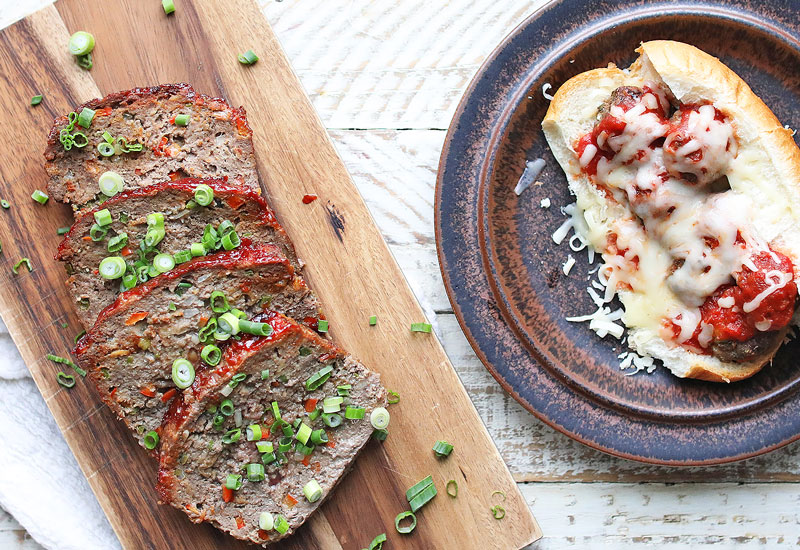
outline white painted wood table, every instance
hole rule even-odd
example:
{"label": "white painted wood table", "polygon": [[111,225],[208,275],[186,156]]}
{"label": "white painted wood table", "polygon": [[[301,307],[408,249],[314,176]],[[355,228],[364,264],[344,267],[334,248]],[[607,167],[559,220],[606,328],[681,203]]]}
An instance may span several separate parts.
{"label": "white painted wood table", "polygon": [[[504,393],[473,353],[459,327],[445,293],[438,268],[434,238],[433,203],[437,164],[445,133],[461,95],[482,61],[509,31],[544,2],[509,0],[402,0],[390,1],[322,0],[260,0],[267,15],[394,254],[420,300],[437,320],[439,337],[542,528],[545,537],[533,547],[541,549],[584,548],[701,548],[779,548],[800,545],[800,492],[800,446],[794,444],[765,456],[722,467],[684,469],[649,466],[610,457],[573,441],[542,424]],[[39,548],[9,516],[0,510],[0,549],[17,550]],[[16,0],[5,0],[2,5],[13,6]],[[179,18],[181,0],[175,0]]]}

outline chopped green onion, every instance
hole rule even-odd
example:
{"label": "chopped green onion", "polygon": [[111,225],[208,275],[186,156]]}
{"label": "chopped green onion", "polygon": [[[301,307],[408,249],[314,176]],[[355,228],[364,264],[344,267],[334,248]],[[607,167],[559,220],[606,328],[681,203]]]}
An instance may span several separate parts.
{"label": "chopped green onion", "polygon": [[[274,520],[273,515],[269,512],[262,512],[259,516],[259,527],[261,530],[268,531],[272,530],[274,526]],[[171,0],[164,0],[164,2],[169,1],[171,2]]]}
{"label": "chopped green onion", "polygon": [[148,267],[148,269],[147,273],[149,277],[155,277],[159,275],[161,273],[152,265]]}
{"label": "chopped green onion", "polygon": [[385,533],[384,533],[375,537],[370,544],[367,550],[381,550],[383,543],[387,541]]}
{"label": "chopped green onion", "polygon": [[182,250],[175,253],[173,257],[175,264],[180,264],[185,263],[191,260],[192,258],[191,252],[188,250]]}
{"label": "chopped green onion", "polygon": [[91,53],[95,45],[95,40],[92,34],[84,31],[78,31],[71,35],[68,45],[70,54],[77,56]]}
{"label": "chopped green onion", "polygon": [[190,120],[190,115],[186,114],[179,114],[175,116],[174,120],[174,124],[178,126],[187,126]]}
{"label": "chopped green onion", "polygon": [[210,366],[215,366],[220,363],[221,357],[221,351],[219,347],[212,344],[208,344],[203,347],[201,351],[201,357],[204,362]]}
{"label": "chopped green onion", "polygon": [[432,325],[427,323],[412,323],[410,330],[414,332],[430,333],[432,329]]}
{"label": "chopped green onion", "polygon": [[274,528],[280,535],[286,534],[289,530],[289,523],[282,515],[278,515],[274,521]]}
{"label": "chopped green onion", "polygon": [[452,479],[447,482],[446,488],[446,492],[451,498],[456,498],[458,493],[458,483]]}
{"label": "chopped green onion", "polygon": [[315,445],[319,445],[327,443],[329,440],[327,433],[322,429],[317,429],[319,430],[314,430],[311,434],[310,438],[311,442]]}
{"label": "chopped green onion", "polygon": [[341,415],[337,414],[331,414],[323,413],[322,418],[323,422],[329,427],[336,428],[342,424],[342,419]]}
{"label": "chopped green onion", "polygon": [[242,476],[238,474],[228,474],[225,483],[225,487],[231,490],[240,490],[242,483]]}
{"label": "chopped green onion", "polygon": [[309,440],[312,433],[311,427],[304,423],[300,423],[299,428],[295,436],[296,439],[305,445],[307,444]]}
{"label": "chopped green onion", "polygon": [[246,320],[248,315],[244,312],[240,310],[235,308],[231,308],[231,313],[241,320]]}
{"label": "chopped green onion", "polygon": [[43,100],[43,96],[41,95],[36,95],[31,98],[30,105],[33,106],[39,105]]}
{"label": "chopped green onion", "polygon": [[174,2],[173,0],[162,0],[162,6],[166,15],[170,15],[170,14],[174,13],[175,9]]}
{"label": "chopped green onion", "polygon": [[406,497],[407,501],[409,501],[419,494],[424,489],[429,486],[433,484],[432,476],[429,476],[418,482],[406,491]]}
{"label": "chopped green onion", "polygon": [[136,274],[131,272],[132,273],[126,272],[126,274],[122,276],[122,281],[121,286],[122,290],[127,290],[131,289],[137,285],[138,279]]}
{"label": "chopped green onion", "polygon": [[0,201],[0,207],[1,205],[3,209],[8,209],[10,208],[10,204],[7,200],[3,199],[1,200]]}
{"label": "chopped green onion", "polygon": [[216,414],[214,417],[213,421],[213,425],[214,429],[220,430],[225,421],[226,417],[227,416],[220,414]]}
{"label": "chopped green onion", "polygon": [[103,139],[108,143],[110,144],[114,144],[115,140],[115,139],[108,131],[104,131],[102,135]]}
{"label": "chopped green onion", "polygon": [[[220,291],[216,290],[211,293],[209,300],[211,310],[215,313],[224,313],[229,311],[230,307],[224,293]],[[221,299],[221,303],[217,302]]]}
{"label": "chopped green onion", "polygon": [[148,227],[164,227],[164,214],[160,212],[155,212],[147,215],[146,219]]}
{"label": "chopped green onion", "polygon": [[[414,513],[410,511],[404,511],[397,515],[395,519],[395,526],[398,533],[405,534],[409,534],[415,529],[417,525],[417,521],[416,517]],[[411,520],[411,524],[401,527],[400,523],[408,518],[412,519]]]}
{"label": "chopped green onion", "polygon": [[[214,192],[212,188],[206,184],[200,184],[195,188],[194,197],[194,201],[201,206],[208,206],[213,202],[214,198]],[[177,124],[177,118],[176,121]]]}
{"label": "chopped green onion", "polygon": [[177,311],[177,307],[175,303],[173,302],[169,302],[168,307],[169,311]]}
{"label": "chopped green onion", "polygon": [[74,375],[69,375],[61,371],[57,372],[57,380],[60,385],[67,388],[71,388],[75,386],[76,381]]}
{"label": "chopped green onion", "polygon": [[246,471],[247,479],[252,482],[256,482],[263,481],[265,477],[264,465],[259,463],[251,463],[246,465]]}
{"label": "chopped green onion", "polygon": [[261,371],[261,380],[265,380],[269,378],[270,374],[269,368]]}
{"label": "chopped green onion", "polygon": [[317,389],[323,385],[330,377],[333,370],[333,366],[326,366],[313,375],[305,382],[305,386],[307,391],[313,391]]}
{"label": "chopped green onion", "polygon": [[159,436],[157,432],[153,430],[151,430],[144,435],[144,440],[143,440],[145,448],[149,450],[153,450],[158,445],[159,441]]}
{"label": "chopped green onion", "polygon": [[319,483],[315,479],[311,479],[303,488],[303,492],[307,500],[312,503],[317,502],[322,496],[322,489]]}
{"label": "chopped green onion", "polygon": [[89,109],[88,107],[84,107],[81,112],[78,116],[76,121],[78,125],[88,130],[92,122],[95,115],[95,110]]}
{"label": "chopped green onion", "polygon": [[374,315],[369,318],[369,325],[371,326],[375,326],[377,323],[377,316]]}
{"label": "chopped green onion", "polygon": [[436,486],[432,483],[423,489],[409,501],[409,504],[412,512],[416,512],[436,496],[437,492]]}
{"label": "chopped green onion", "polygon": [[351,420],[359,420],[364,418],[365,416],[366,409],[364,408],[349,406],[346,407],[345,414],[345,418]]}
{"label": "chopped green onion", "polygon": [[128,236],[126,232],[122,232],[110,238],[107,245],[107,250],[112,253],[117,252],[123,249],[128,243]]}
{"label": "chopped green onion", "polygon": [[318,323],[317,331],[323,333],[327,333],[329,328],[329,321],[325,320],[319,320]]}
{"label": "chopped green onion", "polygon": [[197,257],[204,256],[206,252],[205,247],[200,243],[193,243],[190,247],[190,252],[193,257]]}
{"label": "chopped green onion", "polygon": [[98,184],[101,192],[108,197],[112,197],[121,192],[124,186],[124,181],[122,177],[119,173],[112,171],[106,171],[98,178]]}
{"label": "chopped green onion", "polygon": [[504,518],[505,516],[505,510],[502,506],[498,505],[496,505],[490,509],[494,518],[494,519],[499,520]]}
{"label": "chopped green onion", "polygon": [[388,430],[383,429],[381,430],[373,430],[373,434],[372,435],[375,440],[382,442],[386,440],[388,436]]}
{"label": "chopped green onion", "polygon": [[323,400],[323,412],[328,414],[340,412],[344,398],[340,396],[338,397],[328,397]]}
{"label": "chopped green onion", "polygon": [[204,343],[212,339],[215,332],[217,328],[217,319],[212,317],[206,324],[203,328],[201,328],[198,334],[199,341]]}
{"label": "chopped green onion", "polygon": [[31,196],[32,199],[40,204],[45,205],[49,198],[48,195],[37,189],[36,189]]}
{"label": "chopped green onion", "polygon": [[115,150],[114,146],[106,142],[101,142],[97,144],[97,149],[101,156],[106,157],[110,157],[115,154]]}
{"label": "chopped green onion", "polygon": [[344,397],[348,396],[349,392],[352,388],[352,384],[345,384],[347,385],[343,385],[337,386],[337,392],[339,396]]}
{"label": "chopped green onion", "polygon": [[86,334],[86,330],[83,330],[75,336],[74,341],[75,344],[77,344],[78,340],[83,336]]}
{"label": "chopped green onion", "polygon": [[112,215],[108,209],[103,209],[94,213],[94,218],[96,222],[100,227],[104,227],[111,224],[113,221]]}
{"label": "chopped green onion", "polygon": [[223,220],[218,226],[216,232],[219,237],[220,237],[235,230],[235,225],[229,220]]}
{"label": "chopped green onion", "polygon": [[15,275],[18,274],[18,270],[20,266],[25,265],[30,273],[33,269],[31,265],[30,259],[26,257],[25,257],[21,259],[13,266],[12,270]]}
{"label": "chopped green onion", "polygon": [[76,61],[79,67],[85,70],[90,70],[93,65],[91,52],[87,54],[76,56]]}
{"label": "chopped green onion", "polygon": [[231,416],[234,411],[234,407],[231,399],[225,399],[221,401],[219,407],[219,411],[222,415],[227,416]]}
{"label": "chopped green onion", "polygon": [[273,442],[264,440],[260,440],[256,442],[256,447],[259,453],[272,453],[274,450]]}
{"label": "chopped green onion", "polygon": [[271,451],[273,452],[263,453],[262,456],[262,463],[266,465],[268,465],[276,461],[277,459],[275,451]]}
{"label": "chopped green onion", "polygon": [[107,280],[113,280],[122,277],[127,269],[127,266],[123,258],[118,256],[110,256],[102,260],[99,265],[99,273],[101,277]]}
{"label": "chopped green onion", "polygon": [[84,378],[86,376],[87,372],[69,359],[52,354],[47,354],[47,359],[56,363],[63,364],[69,366],[77,373]]}
{"label": "chopped green onion", "polygon": [[239,319],[238,326],[240,331],[249,334],[260,336],[267,336],[271,335],[273,331],[272,326],[267,323],[261,322],[252,322],[244,319]]}
{"label": "chopped green onion", "polygon": [[390,404],[396,404],[400,402],[400,394],[397,392],[389,389],[388,394],[388,398],[387,402]]}
{"label": "chopped green onion", "polygon": [[240,332],[239,323],[239,318],[230,312],[227,312],[218,317],[218,326],[220,331],[227,334],[231,335],[235,335]]}
{"label": "chopped green onion", "polygon": [[374,429],[378,430],[382,430],[387,428],[390,420],[390,416],[388,410],[382,407],[378,407],[372,411],[370,418],[371,423]]}
{"label": "chopped green onion", "polygon": [[57,235],[62,236],[60,235],[64,235],[68,233],[70,229],[70,227],[62,227],[57,229]]}
{"label": "chopped green onion", "polygon": [[311,349],[305,346],[301,346],[298,350],[299,355],[302,356],[307,356],[311,354]]}
{"label": "chopped green onion", "polygon": [[281,420],[281,415],[279,409],[278,403],[274,400],[271,404],[273,414],[274,418],[276,421]]}
{"label": "chopped green onion", "polygon": [[[175,293],[176,294],[180,296],[183,296],[187,290],[193,286],[191,283],[185,282],[181,282],[176,286]],[[210,321],[209,321],[210,324],[212,322]],[[207,324],[206,326],[208,326],[208,322]],[[214,321],[216,322],[215,318]]]}
{"label": "chopped green onion", "polygon": [[231,444],[239,441],[241,434],[241,429],[237,428],[228,430],[223,436],[222,439],[223,444]]}
{"label": "chopped green onion", "polygon": [[228,386],[232,388],[232,389],[237,387],[239,383],[244,381],[247,377],[247,374],[243,373],[239,373],[235,375],[234,375],[230,381],[229,380]]}
{"label": "chopped green onion", "polygon": [[80,132],[74,132],[71,137],[74,147],[81,148],[85,147],[88,143],[88,139],[84,133]]}
{"label": "chopped green onion", "polygon": [[315,448],[314,444],[305,445],[299,442],[298,441],[295,447],[295,451],[306,456],[310,455],[314,452]]}
{"label": "chopped green onion", "polygon": [[433,447],[433,451],[437,457],[445,457],[449,456],[453,449],[453,445],[450,444],[442,440],[438,440]]}
{"label": "chopped green onion", "polygon": [[260,424],[252,424],[247,427],[246,431],[247,441],[259,441],[262,437],[262,430]]}
{"label": "chopped green onion", "polygon": [[108,227],[102,227],[97,224],[93,224],[90,229],[89,235],[92,241],[97,242],[102,241],[106,236],[108,232]]}
{"label": "chopped green onion", "polygon": [[238,235],[235,231],[231,231],[222,236],[221,242],[224,249],[228,251],[232,250],[238,247],[242,243]]}
{"label": "chopped green onion", "polygon": [[287,452],[291,449],[293,442],[292,438],[285,435],[278,440],[279,447],[279,451],[283,452]]}
{"label": "chopped green onion", "polygon": [[178,358],[173,362],[172,369],[172,379],[176,386],[181,389],[184,389],[188,387],[194,382],[195,376],[195,369],[191,362],[183,358]]}
{"label": "chopped green onion", "polygon": [[156,255],[153,259],[153,267],[160,273],[165,273],[173,269],[176,265],[175,260],[171,254],[161,253]]}
{"label": "chopped green onion", "polygon": [[249,50],[244,53],[238,55],[238,61],[242,64],[247,65],[251,65],[257,62],[259,58],[252,50]]}

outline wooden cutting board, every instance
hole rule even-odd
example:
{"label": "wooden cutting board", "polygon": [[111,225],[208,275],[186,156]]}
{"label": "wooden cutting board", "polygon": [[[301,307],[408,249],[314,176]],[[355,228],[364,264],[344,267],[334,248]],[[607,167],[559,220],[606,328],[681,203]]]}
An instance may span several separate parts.
{"label": "wooden cutting board", "polygon": [[[391,435],[383,445],[372,440],[336,493],[298,534],[280,547],[290,549],[361,549],[377,534],[387,532],[387,549],[518,549],[540,538],[540,531],[437,339],[431,334],[410,333],[409,325],[425,318],[266,21],[253,0],[176,0],[177,12],[167,18],[158,1],[61,0],[0,32],[0,122],[7,140],[0,153],[0,197],[12,203],[9,210],[0,210],[0,314],[124,548],[248,548],[207,525],[195,526],[173,508],[156,504],[155,466],[101,402],[85,379],[68,391],[57,384],[55,374],[61,369],[46,359],[47,352],[67,356],[79,327],[64,288],[64,268],[52,259],[59,240],[55,230],[72,222],[69,207],[51,202],[42,207],[29,198],[34,189],[46,189],[42,154],[52,119],[91,98],[132,87],[186,81],[201,92],[224,97],[235,105],[245,105],[252,128],[264,192],[307,263],[305,275],[325,305],[334,340],[381,374],[386,386],[401,393],[401,403],[392,407]],[[441,493],[419,514],[417,531],[406,536],[395,533],[393,517],[407,508],[404,490],[431,473]],[[92,72],[81,71],[65,48],[70,34],[80,29],[92,32],[97,41]],[[448,460],[436,460],[430,449],[437,438],[452,442],[456,449]],[[495,521],[489,509],[501,499],[493,491],[504,491],[506,518]],[[256,66],[239,65],[236,55],[250,48],[261,57]],[[12,266],[22,257],[30,258],[34,271],[12,274]],[[449,478],[460,484],[456,500],[443,492]],[[305,193],[316,193],[320,199],[306,206],[300,201]],[[29,107],[30,98],[38,93],[46,96],[41,106]],[[379,317],[377,327],[367,326],[370,315]]]}

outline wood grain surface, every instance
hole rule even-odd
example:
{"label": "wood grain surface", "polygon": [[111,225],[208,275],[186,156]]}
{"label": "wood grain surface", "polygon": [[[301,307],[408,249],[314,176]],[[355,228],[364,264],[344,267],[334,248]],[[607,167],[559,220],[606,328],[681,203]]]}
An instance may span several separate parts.
{"label": "wood grain surface", "polygon": [[[308,265],[306,275],[327,308],[333,338],[381,375],[387,386],[402,393],[402,403],[393,409],[392,434],[383,446],[372,442],[336,494],[298,535],[282,546],[286,548],[364,548],[377,533],[387,532],[393,548],[484,548],[488,539],[501,548],[519,548],[540,537],[536,524],[435,336],[409,333],[408,325],[425,317],[256,4],[248,0],[202,0],[181,2],[179,16],[165,17],[159,3],[63,0],[0,32],[0,71],[4,78],[1,119],[6,132],[16,137],[0,164],[0,194],[13,204],[0,219],[0,240],[4,247],[0,262],[0,312],[43,395],[124,547],[136,548],[244,548],[208,526],[193,527],[178,510],[156,505],[154,466],[84,382],[67,392],[54,381],[58,368],[43,357],[50,352],[65,356],[77,328],[63,285],[64,271],[51,257],[58,241],[55,228],[69,224],[69,208],[51,202],[42,207],[30,199],[32,190],[46,186],[41,154],[52,118],[90,98],[124,88],[187,80],[198,90],[247,107],[266,194]],[[441,495],[420,513],[420,523],[413,536],[403,537],[394,532],[392,520],[404,508],[404,489],[431,472],[442,490],[447,479],[458,479],[461,490],[456,501]],[[80,71],[63,48],[72,30],[90,30],[97,39],[92,73]],[[448,439],[457,449],[448,461],[437,461],[429,450],[437,438]],[[506,492],[506,519],[496,522],[489,511],[495,489]],[[236,63],[236,52],[254,49],[262,60],[248,68]],[[24,256],[31,259],[34,271],[12,275],[11,266]],[[27,107],[31,96],[44,92],[47,101],[36,108]],[[299,199],[311,191],[321,198],[307,207]],[[378,327],[370,328],[366,320],[373,314],[379,317]]]}

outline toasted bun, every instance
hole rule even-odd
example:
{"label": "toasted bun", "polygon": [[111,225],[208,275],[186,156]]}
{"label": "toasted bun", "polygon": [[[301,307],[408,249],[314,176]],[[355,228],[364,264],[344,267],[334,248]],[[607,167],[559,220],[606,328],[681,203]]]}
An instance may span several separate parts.
{"label": "toasted bun", "polygon": [[[542,124],[545,135],[554,155],[566,174],[571,192],[576,196],[579,209],[589,214],[600,229],[609,228],[613,221],[630,215],[628,207],[606,197],[581,171],[574,145],[580,137],[591,131],[596,121],[599,107],[617,87],[628,85],[641,87],[645,82],[655,82],[668,92],[671,100],[690,104],[710,101],[733,120],[739,144],[739,151],[727,174],[732,190],[743,195],[757,207],[757,214],[752,221],[756,233],[775,250],[791,258],[795,269],[795,283],[800,278],[800,152],[794,142],[791,131],[783,127],[775,116],[741,78],[715,58],[690,45],[671,41],[644,42],[637,50],[640,56],[629,69],[624,71],[612,66],[582,73],[568,80],[556,93]],[[676,376],[731,383],[752,376],[774,357],[788,329],[784,328],[771,346],[750,362],[725,362],[714,356],[697,354],[665,341],[653,327],[629,327],[628,343],[636,352],[661,360]],[[620,290],[619,297],[627,311],[634,306],[632,292]],[[606,243],[589,238],[596,250],[603,250]]]}

